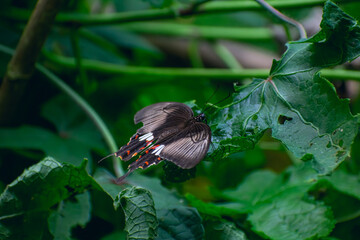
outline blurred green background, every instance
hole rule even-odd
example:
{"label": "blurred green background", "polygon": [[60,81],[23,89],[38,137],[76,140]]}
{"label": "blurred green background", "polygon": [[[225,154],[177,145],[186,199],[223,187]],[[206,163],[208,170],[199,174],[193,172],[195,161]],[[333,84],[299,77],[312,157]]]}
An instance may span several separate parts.
{"label": "blurred green background", "polygon": [[[285,26],[264,10],[244,11],[226,11],[175,18],[144,20],[122,23],[96,23],[96,14],[119,13],[129,14],[150,11],[175,11],[179,9],[191,9],[196,0],[74,0],[61,7],[61,14],[53,26],[37,61],[52,71],[93,107],[108,127],[118,146],[123,146],[139,127],[133,124],[133,116],[139,109],[154,103],[164,101],[189,102],[194,101],[199,108],[204,108],[207,102],[216,103],[226,98],[233,90],[233,84],[241,85],[251,82],[251,76],[231,75],[247,69],[258,69],[257,74],[265,77],[271,66],[273,59],[278,59],[285,50],[285,42],[299,38],[295,28]],[[47,156],[53,156],[58,162],[80,165],[84,157],[89,159],[88,170],[91,175],[99,168],[106,168],[113,173],[112,159],[108,159],[100,164],[96,162],[111,151],[95,125],[78,105],[39,71],[35,71],[27,86],[19,108],[13,121],[0,130],[0,192],[27,168]],[[236,187],[250,173],[259,169],[269,169],[279,174],[294,163],[299,163],[280,142],[271,138],[271,133],[267,132],[260,142],[252,150],[231,155],[226,161],[213,161],[209,158],[198,165],[195,178],[177,184],[169,181],[162,168],[163,164],[139,172],[159,178],[164,186],[181,195],[189,193],[206,202],[217,200],[209,189],[221,190]],[[0,5],[0,45],[14,50],[36,1],[32,0],[3,0]],[[109,217],[104,217],[110,210],[100,208],[112,208],[112,204],[94,195],[92,201],[104,206],[94,208],[93,215],[85,227],[76,226],[73,230],[73,237],[79,239],[117,239],[113,233],[109,238],[104,237],[122,227],[122,223],[108,222]],[[305,8],[288,9],[281,12],[303,23],[309,36],[319,31],[322,9],[319,5]],[[351,99],[350,104],[353,114],[359,112],[359,84],[350,81],[333,81],[339,95]],[[337,225],[333,235],[339,239],[356,239],[359,233],[360,221],[358,213],[351,221]],[[360,140],[358,136],[353,148],[352,158],[341,166],[351,173],[359,175]],[[355,18],[360,18],[360,4],[355,1],[340,1],[340,7]],[[95,22],[79,28],[76,22],[61,22],[72,14],[84,14]],[[0,76],[4,75],[11,56],[0,50]],[[343,69],[359,70],[359,60],[339,67]],[[223,70],[217,75],[210,75],[211,68]],[[248,239],[263,239],[253,233],[249,233]],[[232,100],[228,99],[219,104],[224,105]],[[123,163],[124,170],[128,164]]]}

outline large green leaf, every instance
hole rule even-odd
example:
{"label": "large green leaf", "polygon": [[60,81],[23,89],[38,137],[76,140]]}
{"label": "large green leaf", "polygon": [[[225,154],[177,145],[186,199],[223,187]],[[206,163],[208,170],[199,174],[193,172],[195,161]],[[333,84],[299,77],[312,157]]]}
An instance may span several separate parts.
{"label": "large green leaf", "polygon": [[214,217],[228,216],[235,217],[246,213],[250,211],[250,209],[248,205],[239,203],[230,203],[220,204],[208,203],[204,202],[201,200],[190,194],[186,194],[186,198],[190,205],[196,208],[201,214]]}
{"label": "large green leaf", "polygon": [[0,239],[38,239],[42,235],[49,234],[47,224],[47,220],[53,206],[61,201],[91,188],[101,189],[97,184],[88,174],[86,170],[86,161],[79,167],[60,163],[51,158],[47,158],[26,170],[16,180],[9,184],[0,196]]}
{"label": "large green leaf", "polygon": [[121,206],[125,214],[125,229],[128,233],[127,239],[155,239],[157,235],[158,220],[157,220],[154,202],[152,198],[151,193],[147,190],[143,188],[139,187],[131,187],[133,188],[128,188],[122,191],[115,200],[114,203],[115,208]]}
{"label": "large green leaf", "polygon": [[309,163],[305,163],[298,166],[291,167],[282,173],[278,175],[267,170],[262,170],[251,173],[244,180],[236,189],[231,190],[227,190],[222,193],[217,193],[217,197],[224,199],[231,200],[227,205],[221,205],[210,203],[205,203],[199,200],[188,199],[191,205],[197,207],[200,213],[217,217],[223,216],[240,217],[245,214],[249,214],[248,219],[252,225],[254,231],[267,238],[279,240],[282,239],[310,239],[315,237],[326,236],[333,229],[335,222],[331,207],[325,205],[322,200],[312,196],[323,194],[323,188],[314,190],[314,186],[318,185],[317,178],[317,173],[311,167]]}
{"label": "large green leaf", "polygon": [[221,221],[207,221],[206,226],[206,232],[205,239],[209,239],[209,240],[213,239],[220,240],[245,240],[247,239],[245,233],[238,228],[237,228],[235,224],[231,222]]}
{"label": "large green leaf", "polygon": [[[175,194],[161,185],[161,181],[156,178],[152,178],[145,176],[137,174],[133,174],[126,179],[126,181],[135,186],[143,187],[151,192],[153,200],[154,200],[156,209],[160,209],[172,207],[181,206],[183,202],[178,198],[177,198]],[[114,200],[116,199],[118,194],[124,189],[126,185],[117,185],[112,182],[114,176],[104,169],[99,169],[95,172],[94,177],[96,180],[102,187],[109,196]]]}
{"label": "large green leaf", "polygon": [[228,190],[224,191],[222,195],[224,197],[227,199],[243,203],[249,206],[255,205],[259,201],[265,198],[270,194],[272,194],[275,188],[279,187],[278,183],[277,185],[278,178],[277,174],[268,170],[258,170],[260,171],[255,171],[249,174],[244,180],[236,189]]}
{"label": "large green leaf", "polygon": [[199,240],[203,239],[204,233],[204,229],[202,225],[202,220],[198,212],[195,208],[183,207],[178,207],[176,208],[162,209],[157,211],[159,222],[158,235],[157,239],[162,240],[180,240],[184,239],[191,240]]}
{"label": "large green leaf", "polygon": [[281,194],[267,201],[257,205],[254,209],[252,214],[250,214],[248,219],[251,223],[254,231],[268,238],[276,240],[301,240],[318,238],[327,236],[332,230],[335,224],[335,221],[331,209],[320,202],[307,201],[303,199],[303,188],[295,187],[282,192]]}
{"label": "large green leaf", "polygon": [[42,150],[46,155],[51,156],[61,162],[79,165],[83,158],[91,159],[90,150],[96,148],[100,149],[104,147],[100,134],[94,130],[95,126],[88,120],[80,110],[78,106],[73,104],[66,96],[60,95],[45,103],[42,115],[48,120],[53,123],[57,130],[56,133],[47,129],[34,126],[23,126],[16,128],[0,129],[0,148],[29,149],[33,149]]}
{"label": "large green leaf", "polygon": [[337,222],[342,222],[351,220],[360,216],[360,196],[359,192],[360,186],[359,176],[348,173],[342,169],[339,169],[330,176],[321,177],[311,189],[310,193],[317,199],[321,199],[326,205],[331,206],[332,209]]}
{"label": "large green leaf", "polygon": [[48,219],[49,229],[55,239],[59,240],[64,239],[69,239],[71,236],[71,229],[75,226],[79,225],[85,227],[86,224],[90,219],[91,212],[90,195],[87,191],[86,193],[79,194],[75,196],[75,202],[73,199],[61,202],[56,210],[51,213]]}
{"label": "large green leaf", "polygon": [[324,177],[319,180],[326,181],[327,181],[338,191],[356,198],[360,201],[360,177],[357,175],[350,174],[340,170],[339,171],[335,171],[330,177]]}
{"label": "large green leaf", "polygon": [[210,122],[214,135],[213,140],[215,148],[209,152],[214,156],[225,155],[251,148],[260,138],[266,129],[271,129],[273,137],[282,141],[295,156],[312,162],[314,168],[323,175],[330,172],[349,156],[350,148],[358,129],[357,119],[350,114],[348,101],[339,99],[332,84],[316,73],[322,68],[336,65],[355,59],[360,53],[360,28],[352,18],[343,12],[331,2],[326,2],[324,9],[323,19],[321,24],[322,30],[312,38],[289,43],[288,49],[279,61],[275,61],[267,79],[256,79],[249,85],[236,89],[240,92],[234,94],[232,103],[224,108],[216,109]]}

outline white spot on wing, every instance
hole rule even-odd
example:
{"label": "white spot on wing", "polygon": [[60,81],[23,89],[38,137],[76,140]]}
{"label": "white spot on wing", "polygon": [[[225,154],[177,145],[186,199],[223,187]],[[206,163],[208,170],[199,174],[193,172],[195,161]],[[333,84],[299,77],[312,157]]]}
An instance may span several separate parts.
{"label": "white spot on wing", "polygon": [[155,149],[152,153],[152,154],[157,155],[159,155],[165,146],[163,145],[161,145]]}
{"label": "white spot on wing", "polygon": [[154,137],[152,133],[150,133],[152,132],[148,133],[139,137],[139,141],[148,140],[146,141],[151,141]]}

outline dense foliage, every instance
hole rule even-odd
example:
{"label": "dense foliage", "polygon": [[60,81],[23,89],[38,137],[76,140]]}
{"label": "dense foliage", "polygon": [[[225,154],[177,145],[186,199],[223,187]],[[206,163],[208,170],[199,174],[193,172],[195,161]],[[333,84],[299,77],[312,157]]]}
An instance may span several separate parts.
{"label": "dense foliage", "polygon": [[[254,1],[136,0],[90,1],[82,0],[65,4],[54,22],[43,46],[32,76],[11,121],[0,126],[0,239],[220,239],[273,239],[277,240],[326,239],[357,239],[360,233],[360,185],[359,118],[358,84],[352,80],[360,80],[357,63],[349,64],[360,55],[360,28],[356,20],[360,11],[360,3],[346,1],[338,6],[329,1],[274,1],[270,3],[301,22],[313,18],[320,9],[314,6],[321,2],[322,17],[320,27],[311,37],[293,41],[284,38],[297,34],[286,26],[269,30],[268,25],[280,23],[277,18],[269,15]],[[183,170],[168,161],[144,170],[137,170],[127,178],[125,184],[117,185],[112,181],[126,172],[127,163],[109,158],[98,164],[99,159],[116,150],[115,140],[121,147],[139,126],[133,124],[133,115],[143,107],[161,101],[185,102],[197,113],[204,111],[212,131],[212,142],[207,156],[195,169]],[[36,1],[6,0],[0,12],[0,42],[1,77],[9,74],[7,66]],[[269,55],[280,60],[265,62]],[[250,63],[253,56],[257,64]],[[248,65],[259,70],[247,69]]]}

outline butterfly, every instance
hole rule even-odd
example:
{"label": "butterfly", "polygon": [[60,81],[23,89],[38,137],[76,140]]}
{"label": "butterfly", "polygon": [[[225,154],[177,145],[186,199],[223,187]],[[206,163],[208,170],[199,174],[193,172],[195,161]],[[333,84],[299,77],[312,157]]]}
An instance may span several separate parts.
{"label": "butterfly", "polygon": [[137,160],[130,164],[128,168],[128,172],[116,180],[115,183],[120,183],[134,170],[140,168],[145,169],[164,160],[170,161],[181,168],[188,169],[195,167],[206,155],[211,141],[211,130],[206,121],[204,113],[195,116],[191,108],[182,103],[174,102],[160,102],[146,107],[137,112],[134,117],[134,124],[144,123],[131,138],[127,145],[122,146],[118,151],[112,154],[124,161],[127,161],[136,156],[138,156]]}

